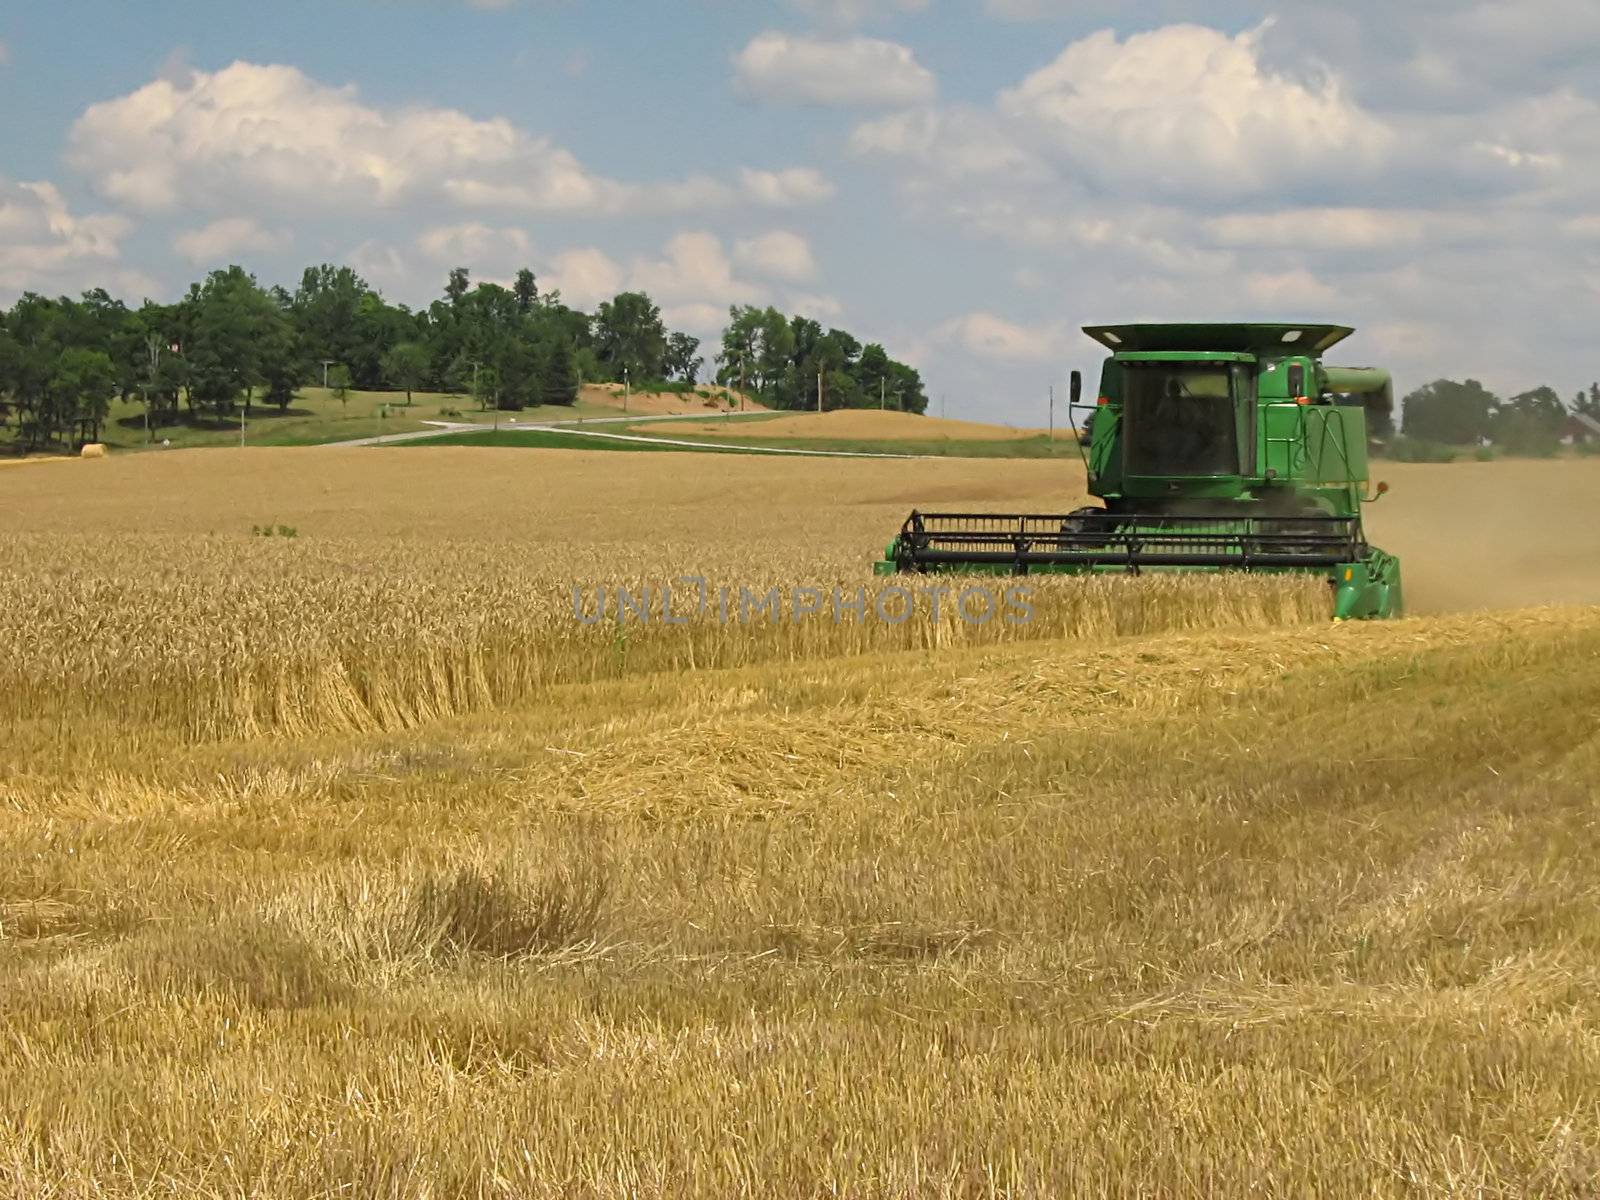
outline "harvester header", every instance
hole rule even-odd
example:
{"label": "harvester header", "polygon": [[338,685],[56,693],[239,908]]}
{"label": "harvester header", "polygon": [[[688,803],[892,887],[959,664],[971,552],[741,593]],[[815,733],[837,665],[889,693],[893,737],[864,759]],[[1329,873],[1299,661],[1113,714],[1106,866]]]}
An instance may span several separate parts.
{"label": "harvester header", "polygon": [[1355,332],[1347,326],[1308,324],[1146,324],[1087,327],[1085,333],[1108,350],[1095,405],[1084,406],[1080,374],[1072,377],[1073,409],[1093,407],[1087,459],[1088,491],[1104,503],[1062,515],[912,514],[877,569],[881,572],[1084,573],[1163,571],[1313,572],[1329,579],[1339,619],[1397,616],[1403,607],[1399,563],[1366,541],[1361,507],[1370,501],[1366,399],[1392,403],[1391,376],[1381,369],[1327,367],[1321,355]]}

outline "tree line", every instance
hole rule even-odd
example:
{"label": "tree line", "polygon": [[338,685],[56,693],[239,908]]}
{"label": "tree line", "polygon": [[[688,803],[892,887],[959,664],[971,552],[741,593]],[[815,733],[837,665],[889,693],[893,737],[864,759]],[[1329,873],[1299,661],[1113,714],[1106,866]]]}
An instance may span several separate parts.
{"label": "tree line", "polygon": [[819,323],[806,317],[786,317],[774,308],[732,307],[719,358],[718,382],[755,394],[769,407],[794,410],[883,407],[921,414],[926,411],[928,401],[920,374],[908,365],[891,359],[881,344],[864,344],[838,328],[825,331]]}
{"label": "tree line", "polygon": [[[350,268],[325,264],[306,269],[296,290],[263,286],[237,265],[211,273],[176,303],[130,307],[97,288],[76,299],[26,294],[0,316],[0,417],[12,423],[21,450],[97,440],[115,399],[140,405],[153,435],[165,425],[232,423],[259,403],[287,410],[299,388],[323,382],[342,396],[348,388],[405,393],[432,391],[471,395],[483,406],[513,411],[540,405],[573,405],[584,383],[625,383],[638,390],[695,386],[706,364],[698,337],[667,329],[658,306],[644,292],[624,292],[587,313],[564,304],[558,291],[541,292],[534,271],[523,268],[510,287],[472,280],[464,267],[450,271],[441,297],[419,311],[389,303]],[[848,333],[770,309],[733,308],[714,377],[778,408],[835,408],[885,404],[921,413],[927,406],[920,376],[876,345],[864,346]]]}
{"label": "tree line", "polygon": [[1510,453],[1535,455],[1553,453],[1567,430],[1572,414],[1582,414],[1600,421],[1600,382],[1576,393],[1570,407],[1552,387],[1540,386],[1502,400],[1477,380],[1455,381],[1441,378],[1407,395],[1402,402],[1404,436],[1412,441],[1450,447],[1493,445]]}

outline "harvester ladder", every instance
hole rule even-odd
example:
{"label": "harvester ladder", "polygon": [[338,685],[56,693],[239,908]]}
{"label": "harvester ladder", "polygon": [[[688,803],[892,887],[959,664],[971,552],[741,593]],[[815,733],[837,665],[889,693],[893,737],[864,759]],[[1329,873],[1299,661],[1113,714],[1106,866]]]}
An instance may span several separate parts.
{"label": "harvester ladder", "polygon": [[1272,462],[1272,451],[1274,446],[1282,446],[1285,450],[1286,473],[1292,477],[1303,470],[1310,457],[1307,431],[1303,422],[1297,422],[1298,428],[1296,433],[1279,437],[1267,435],[1264,439],[1268,462]]}

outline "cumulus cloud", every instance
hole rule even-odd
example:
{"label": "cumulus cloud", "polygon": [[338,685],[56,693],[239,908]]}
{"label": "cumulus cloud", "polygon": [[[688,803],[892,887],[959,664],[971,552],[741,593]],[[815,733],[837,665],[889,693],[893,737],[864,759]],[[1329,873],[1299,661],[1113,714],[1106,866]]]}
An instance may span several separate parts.
{"label": "cumulus cloud", "polygon": [[787,308],[796,315],[822,322],[838,321],[845,314],[845,307],[839,299],[831,295],[811,293],[796,293],[787,299]]}
{"label": "cumulus cloud", "polygon": [[1057,360],[1063,355],[1070,331],[1058,324],[1031,326],[1012,322],[991,313],[979,311],[966,314],[944,324],[937,332],[939,339],[955,339],[967,352],[986,359],[1015,363],[1031,363]]}
{"label": "cumulus cloud", "polygon": [[269,253],[284,248],[292,242],[292,235],[286,231],[269,231],[254,219],[237,217],[217,220],[201,228],[179,234],[173,241],[174,250],[192,263],[216,267],[232,256],[250,253]]}
{"label": "cumulus cloud", "polygon": [[1380,165],[1393,137],[1388,127],[1350,100],[1332,74],[1309,82],[1273,72],[1261,63],[1258,30],[1231,37],[1203,26],[1177,25],[1130,36],[1123,42],[1107,30],[1073,43],[1051,64],[1000,96],[999,110],[1040,137],[1042,146],[1074,165],[1128,188],[1182,195],[1238,196],[1282,184],[1299,172],[1321,171],[1337,156],[1342,177],[1371,172]]}
{"label": "cumulus cloud", "polygon": [[354,87],[328,87],[293,67],[239,62],[216,72],[171,72],[127,95],[88,107],[70,131],[68,158],[103,195],[141,214],[210,208],[238,212],[294,205],[308,212],[358,212],[428,203],[480,210],[501,209],[543,214],[605,214],[696,210],[748,202],[789,204],[811,200],[826,192],[826,182],[805,172],[756,172],[738,189],[704,176],[652,184],[625,183],[591,171],[567,148],[501,118],[479,119],[449,108],[410,107],[380,108],[364,103]]}
{"label": "cumulus cloud", "polygon": [[919,12],[928,9],[930,0],[790,0],[794,7],[816,20],[827,25],[849,27],[868,21],[910,12]]}
{"label": "cumulus cloud", "polygon": [[508,278],[525,262],[531,247],[530,238],[524,230],[509,227],[497,228],[480,223],[467,223],[457,225],[436,227],[424,231],[417,239],[418,248],[426,259],[437,265],[462,266],[492,270]]}
{"label": "cumulus cloud", "polygon": [[514,189],[522,202],[553,212],[617,206],[620,186],[587,172],[570,152],[503,119],[477,120],[455,110],[414,108],[385,111],[362,103],[354,87],[329,88],[290,66],[238,63],[214,73],[191,72],[186,80],[159,79],[126,96],[90,107],[71,129],[69,158],[105,195],[141,212],[163,212],[185,205],[218,205],[257,197],[318,208],[390,207],[408,199],[452,194],[475,186]]}
{"label": "cumulus cloud", "polygon": [[558,290],[567,304],[590,310],[602,300],[609,299],[626,289],[626,274],[623,268],[601,250],[593,248],[567,250],[557,255],[543,277],[545,291]]}
{"label": "cumulus cloud", "polygon": [[854,108],[910,106],[932,100],[937,88],[933,74],[917,62],[911,49],[898,43],[863,37],[827,39],[770,31],[755,36],[735,58],[735,85],[742,94],[767,103]]}
{"label": "cumulus cloud", "polygon": [[719,301],[724,314],[728,305],[752,302],[758,295],[756,288],[735,278],[732,264],[720,239],[708,232],[686,232],[669,239],[661,258],[635,260],[630,275],[630,286],[668,303],[695,300]]}
{"label": "cumulus cloud", "polygon": [[369,282],[381,288],[403,285],[410,280],[410,270],[406,258],[393,246],[377,240],[368,240],[355,247],[342,260]]}
{"label": "cumulus cloud", "polygon": [[857,125],[849,145],[855,155],[868,159],[892,158],[909,161],[923,170],[945,179],[961,179],[979,175],[1004,175],[1013,180],[1041,178],[1040,162],[1001,122],[988,115],[968,108],[933,109],[927,108],[896,113]]}
{"label": "cumulus cloud", "polygon": [[792,168],[774,171],[765,171],[745,168],[741,173],[741,185],[746,195],[755,202],[773,207],[794,207],[822,203],[833,198],[837,190],[834,184],[821,172],[812,168]]}
{"label": "cumulus cloud", "polygon": [[131,230],[131,223],[121,216],[100,214],[83,216],[73,213],[58,188],[47,182],[11,182],[0,179],[0,291],[14,293],[26,290],[53,291],[74,290],[103,283],[109,267],[122,259],[122,242]]}
{"label": "cumulus cloud", "polygon": [[738,242],[731,253],[722,239],[707,231],[684,231],[669,239],[658,254],[635,256],[625,265],[596,247],[572,249],[557,255],[540,274],[544,287],[561,291],[564,300],[587,309],[624,291],[645,291],[660,305],[667,324],[703,336],[716,336],[726,324],[728,309],[732,305],[777,303],[787,311],[803,311],[821,320],[836,317],[843,308],[832,296],[787,292],[779,285],[809,280],[816,275],[808,244],[796,235],[781,232]]}
{"label": "cumulus cloud", "polygon": [[740,265],[764,277],[795,283],[805,282],[815,278],[818,269],[810,244],[803,236],[787,231],[774,231],[757,237],[741,240],[735,246],[736,259]]}

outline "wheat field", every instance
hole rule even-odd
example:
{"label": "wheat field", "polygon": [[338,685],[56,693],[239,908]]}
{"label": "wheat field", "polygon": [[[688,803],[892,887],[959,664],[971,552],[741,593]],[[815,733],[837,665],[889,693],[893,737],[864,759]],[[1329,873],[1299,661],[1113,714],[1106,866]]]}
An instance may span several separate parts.
{"label": "wheat field", "polygon": [[[1596,496],[1591,464],[1398,476],[1373,531],[1408,559],[1419,620],[1331,626],[1324,589],[1281,580],[1063,580],[1041,589],[1030,626],[935,621],[581,625],[567,597],[572,584],[640,587],[685,573],[762,588],[865,586],[874,555],[911,506],[1054,511],[1080,502],[1059,463],[985,461],[906,464],[462,450],[204,452],[42,467],[0,476],[0,950],[0,1195],[56,1197],[1279,1196],[1588,1196],[1600,1171],[1596,778],[1600,778],[1600,600],[1592,531],[1516,520]],[[1463,586],[1500,539],[1524,572],[1474,609]],[[1449,536],[1465,495],[1497,485],[1503,498],[1482,540]]]}

